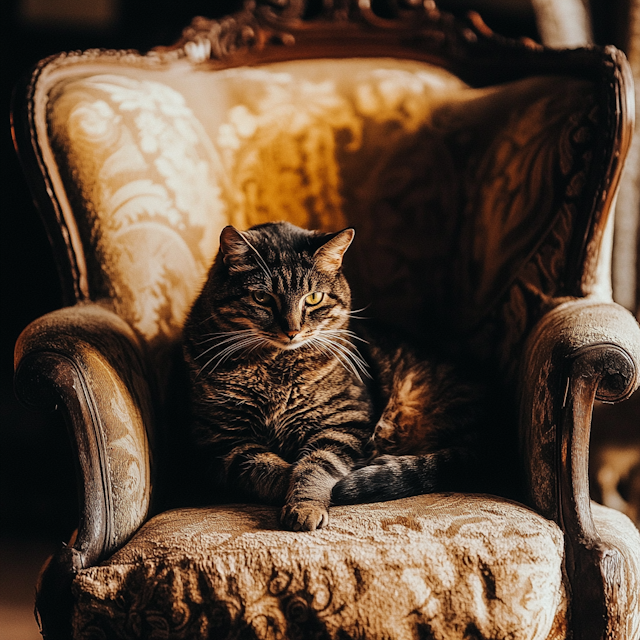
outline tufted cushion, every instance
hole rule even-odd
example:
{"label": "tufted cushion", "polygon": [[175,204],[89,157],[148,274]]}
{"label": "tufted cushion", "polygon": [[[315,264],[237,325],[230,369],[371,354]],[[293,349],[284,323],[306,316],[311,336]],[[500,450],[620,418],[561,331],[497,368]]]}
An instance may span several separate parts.
{"label": "tufted cushion", "polygon": [[563,581],[563,535],[557,526],[521,505],[487,495],[433,494],[386,503],[333,508],[329,527],[309,534],[281,531],[275,508],[247,504],[169,511],[150,520],[127,545],[104,564],[81,571],[72,585],[77,599],[74,617],[75,639],[154,637],[161,638],[338,638],[454,640],[507,637],[516,640],[558,640],[566,637],[567,597]]}

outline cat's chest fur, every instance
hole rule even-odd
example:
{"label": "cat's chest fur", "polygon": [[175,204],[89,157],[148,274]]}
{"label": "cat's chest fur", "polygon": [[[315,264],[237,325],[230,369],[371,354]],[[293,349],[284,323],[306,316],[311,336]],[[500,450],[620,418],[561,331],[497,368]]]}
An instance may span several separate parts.
{"label": "cat's chest fur", "polygon": [[286,458],[297,456],[300,448],[314,435],[343,418],[346,411],[373,417],[373,409],[367,388],[333,361],[323,363],[298,353],[285,353],[270,361],[244,362],[236,367],[226,367],[208,378],[205,384],[209,417],[214,412],[221,423],[242,423],[255,439]]}

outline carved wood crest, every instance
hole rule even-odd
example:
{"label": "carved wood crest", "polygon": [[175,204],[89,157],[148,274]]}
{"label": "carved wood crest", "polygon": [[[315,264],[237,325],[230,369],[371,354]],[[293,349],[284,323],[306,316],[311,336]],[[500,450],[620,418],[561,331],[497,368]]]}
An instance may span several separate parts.
{"label": "carved wood crest", "polygon": [[[312,42],[318,45],[337,36],[340,32],[350,35],[355,32],[376,37],[383,44],[411,42],[436,54],[452,57],[465,57],[468,47],[482,41],[500,46],[508,40],[494,34],[484,23],[477,13],[469,12],[466,21],[458,21],[450,14],[440,11],[433,0],[385,0],[372,6],[371,0],[324,0],[321,9],[314,13],[308,11],[304,0],[246,0],[242,9],[236,13],[217,20],[198,16],[183,31],[181,39],[171,47],[157,47],[152,52],[164,58],[186,58],[195,63],[212,61],[229,65],[235,57],[245,61],[246,57],[259,53],[264,57],[265,49]],[[541,49],[539,45],[528,39],[510,41],[515,48]]]}

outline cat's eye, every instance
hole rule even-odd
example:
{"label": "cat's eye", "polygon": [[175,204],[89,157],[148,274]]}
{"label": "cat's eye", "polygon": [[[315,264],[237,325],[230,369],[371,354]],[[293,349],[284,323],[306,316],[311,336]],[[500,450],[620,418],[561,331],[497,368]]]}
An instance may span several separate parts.
{"label": "cat's eye", "polygon": [[254,301],[261,305],[266,306],[270,304],[271,300],[271,296],[267,293],[263,291],[255,291],[251,294]]}
{"label": "cat's eye", "polygon": [[320,292],[314,292],[309,294],[305,298],[305,303],[310,306],[315,306],[319,304],[324,298],[324,293]]}

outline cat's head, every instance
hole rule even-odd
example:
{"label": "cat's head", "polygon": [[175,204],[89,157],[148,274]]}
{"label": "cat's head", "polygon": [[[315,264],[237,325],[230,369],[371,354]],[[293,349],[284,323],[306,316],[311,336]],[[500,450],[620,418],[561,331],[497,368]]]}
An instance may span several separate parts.
{"label": "cat's head", "polygon": [[220,250],[205,292],[209,299],[208,310],[218,327],[226,332],[236,331],[248,341],[255,337],[257,346],[288,350],[309,344],[321,350],[328,341],[340,344],[349,318],[351,299],[350,290],[342,271],[343,257],[356,233],[350,228],[337,233],[325,233],[304,230],[289,223],[280,222],[260,225],[242,232],[229,225],[221,233]]}

